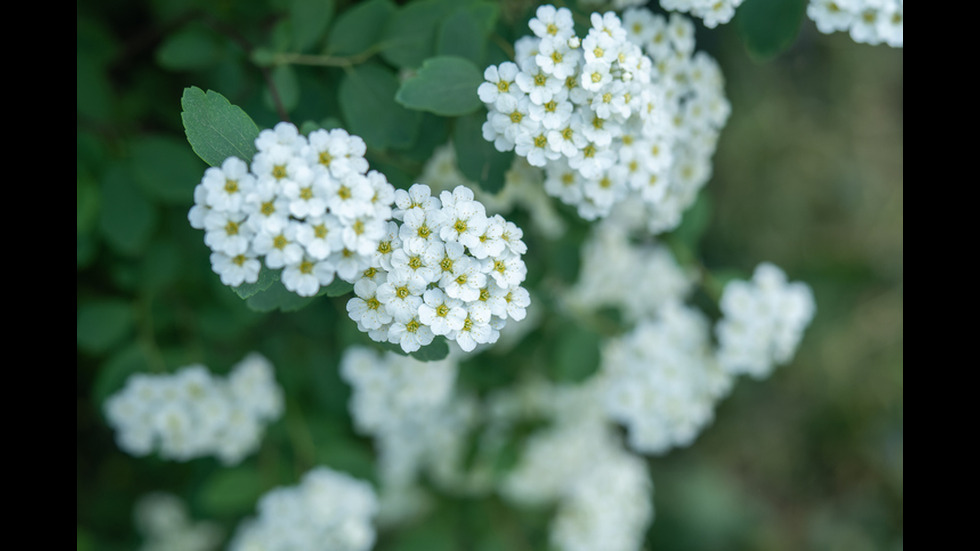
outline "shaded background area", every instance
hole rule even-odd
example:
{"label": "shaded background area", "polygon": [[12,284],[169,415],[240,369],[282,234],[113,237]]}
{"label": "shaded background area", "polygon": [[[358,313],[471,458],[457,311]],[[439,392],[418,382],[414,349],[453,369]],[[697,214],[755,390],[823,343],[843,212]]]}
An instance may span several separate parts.
{"label": "shaded background area", "polygon": [[[77,295],[78,319],[77,410],[77,528],[79,549],[132,549],[140,542],[131,525],[132,503],[145,492],[167,488],[189,501],[194,517],[217,520],[230,531],[241,516],[253,513],[255,498],[270,487],[293,482],[309,467],[320,462],[370,480],[374,461],[370,444],[353,433],[346,409],[348,391],[333,369],[351,332],[341,299],[323,299],[326,307],[288,314],[251,312],[211,274],[201,235],[185,222],[192,190],[204,168],[184,141],[179,115],[181,90],[190,85],[225,91],[264,127],[278,120],[262,82],[288,77],[263,73],[250,63],[241,43],[256,37],[242,36],[198,43],[198,66],[176,63],[168,54],[170,32],[205,24],[199,14],[178,2],[130,3],[78,3],[77,128]],[[771,261],[814,288],[818,312],[793,362],[765,381],[740,380],[716,413],[716,420],[691,447],[650,460],[656,516],[648,537],[648,548],[675,550],[785,549],[850,550],[903,548],[903,50],[854,43],[845,35],[821,35],[807,19],[792,49],[764,64],[750,59],[732,25],[699,32],[699,44],[721,62],[733,110],[716,153],[713,178],[706,189],[712,220],[702,241],[702,261],[708,268],[748,275],[760,261]],[[275,364],[288,357],[289,369],[276,370],[287,395],[287,417],[270,429],[258,455],[230,474],[210,459],[181,464],[129,457],[118,450],[97,406],[131,371],[162,371],[201,361],[220,374],[244,356],[248,346],[266,350]],[[336,108],[331,72],[317,79],[312,72],[298,75],[295,121]],[[251,29],[272,29],[266,8],[236,7],[228,17]],[[445,500],[440,510],[457,509],[473,524],[501,507]],[[427,549],[426,533],[381,541],[384,549]],[[521,519],[539,530],[545,519]]]}

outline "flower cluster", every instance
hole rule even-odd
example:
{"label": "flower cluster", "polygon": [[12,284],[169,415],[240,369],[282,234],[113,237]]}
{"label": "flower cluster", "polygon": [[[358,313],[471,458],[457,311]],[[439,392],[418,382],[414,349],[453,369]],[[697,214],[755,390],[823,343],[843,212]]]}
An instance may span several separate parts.
{"label": "flower cluster", "polygon": [[727,119],[730,107],[723,94],[721,73],[715,61],[703,54],[694,55],[694,26],[689,20],[674,14],[669,20],[644,9],[627,9],[622,20],[612,12],[591,14],[592,28],[582,40],[574,34],[570,10],[544,4],[528,24],[535,35],[520,39],[515,45],[515,61],[487,67],[478,94],[489,110],[482,134],[501,151],[513,150],[532,165],[546,168],[546,192],[577,208],[581,217],[592,220],[609,215],[615,205],[633,200],[649,206],[650,229],[656,233],[674,227],[700,187],[707,181],[718,132]]}
{"label": "flower cluster", "polygon": [[287,289],[302,296],[313,296],[337,277],[351,283],[368,267],[390,217],[394,188],[380,172],[368,170],[363,140],[340,129],[313,131],[307,139],[293,124],[281,122],[272,129],[263,130],[255,141],[257,152],[249,164],[235,157],[228,158],[221,166],[208,168],[195,191],[195,203],[188,215],[192,227],[205,230],[205,242],[212,251],[211,264],[223,283],[232,286],[256,282],[262,265],[271,270],[282,270],[281,281]]}
{"label": "flower cluster", "polygon": [[736,9],[744,0],[660,0],[660,4],[665,10],[685,12],[702,19],[706,27],[713,28],[720,24],[728,23],[733,17]]}
{"label": "flower cluster", "polygon": [[677,303],[671,303],[663,308],[657,318],[643,321],[623,337],[608,341],[604,347],[599,377],[603,384],[603,402],[608,416],[628,427],[630,447],[644,454],[661,454],[676,446],[688,446],[712,419],[716,401],[728,392],[732,377],[718,367],[711,348],[709,323],[700,311]]}
{"label": "flower cluster", "polygon": [[756,268],[751,282],[738,280],[728,282],[719,303],[723,316],[716,326],[716,332],[719,344],[718,359],[722,368],[732,374],[750,374],[758,379],[770,374],[774,366],[788,363],[793,357],[805,330],[815,314],[815,305],[812,290],[803,282],[788,283],[785,273],[777,266],[763,262]]}
{"label": "flower cluster", "polygon": [[855,42],[875,45],[883,43],[893,47],[903,48],[904,27],[903,0],[810,0],[807,9],[807,14],[821,32],[828,34],[838,31],[847,31]]}
{"label": "flower cluster", "polygon": [[325,467],[318,467],[306,473],[298,486],[275,488],[261,497],[258,503],[258,517],[247,520],[240,525],[229,547],[230,551],[248,551],[252,550],[281,551],[304,549],[320,549],[334,551],[366,551],[372,548],[376,538],[373,522],[378,506],[376,495],[370,484]]}
{"label": "flower cluster", "polygon": [[532,435],[518,463],[503,481],[500,492],[508,500],[522,505],[535,506],[553,503],[557,506],[550,533],[552,546],[563,551],[581,551],[599,549],[610,551],[627,551],[639,549],[653,516],[651,497],[652,485],[645,464],[641,458],[624,449],[616,431],[596,406],[599,402],[596,384],[585,383],[577,386],[540,386],[531,392],[532,406],[550,422],[549,427]]}
{"label": "flower cluster", "polygon": [[217,549],[222,540],[222,532],[217,524],[210,522],[193,523],[189,516],[185,503],[176,496],[167,493],[158,492],[144,495],[136,504],[134,514],[137,527],[144,537],[144,542],[139,551],[211,551]]}
{"label": "flower cluster", "polygon": [[202,365],[187,366],[172,375],[134,374],[128,379],[124,388],[105,402],[107,422],[117,430],[117,444],[125,451],[136,456],[146,456],[158,447],[161,457],[181,461],[214,454],[225,464],[236,464],[258,447],[265,424],[280,417],[283,407],[282,391],[274,379],[272,365],[263,357],[254,352],[241,361],[226,378],[215,377]]}
{"label": "flower cluster", "polygon": [[450,486],[457,487],[456,476],[466,451],[465,433],[473,421],[475,404],[455,394],[454,387],[458,370],[457,362],[451,357],[441,361],[425,362],[388,352],[383,353],[362,347],[350,347],[345,352],[340,365],[340,374],[352,387],[349,409],[357,431],[373,437],[378,451],[379,479],[383,482],[384,498],[392,492],[401,492],[416,485],[423,472],[427,472],[430,479],[445,489]]}
{"label": "flower cluster", "polygon": [[672,301],[681,301],[690,291],[694,282],[693,275],[679,266],[670,251],[664,246],[657,243],[631,243],[629,229],[609,219],[594,226],[582,247],[580,268],[578,281],[567,292],[565,299],[571,308],[577,311],[595,311],[605,307],[617,308],[627,320],[633,322],[654,317],[663,306]]}
{"label": "flower cluster", "polygon": [[373,253],[371,266],[354,285],[355,296],[347,304],[348,315],[375,341],[397,344],[406,352],[412,352],[431,343],[439,335],[457,343],[464,351],[471,351],[479,344],[496,342],[508,318],[520,321],[525,317],[529,299],[528,291],[520,286],[526,276],[526,267],[521,257],[526,251],[522,230],[499,215],[488,216],[482,203],[475,201],[473,191],[463,185],[434,197],[427,185],[415,184],[408,190],[397,190],[394,195],[393,221],[389,222]]}

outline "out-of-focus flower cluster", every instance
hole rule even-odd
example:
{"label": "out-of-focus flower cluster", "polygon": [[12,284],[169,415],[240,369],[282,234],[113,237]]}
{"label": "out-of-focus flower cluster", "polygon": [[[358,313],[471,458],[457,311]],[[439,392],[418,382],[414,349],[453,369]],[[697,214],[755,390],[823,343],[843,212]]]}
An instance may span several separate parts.
{"label": "out-of-focus flower cluster", "polygon": [[212,251],[211,264],[223,283],[230,286],[256,282],[262,265],[271,270],[282,270],[281,281],[287,289],[301,296],[313,296],[337,277],[352,283],[368,268],[390,218],[394,188],[380,172],[368,170],[363,140],[340,129],[314,131],[307,137],[300,134],[294,125],[283,122],[261,132],[255,142],[257,152],[249,164],[235,157],[228,158],[220,167],[209,167],[195,190],[195,204],[187,215],[192,227],[205,230],[205,242]]}
{"label": "out-of-focus flower cluster", "polygon": [[135,525],[144,538],[140,551],[210,551],[217,549],[222,540],[222,531],[216,524],[209,522],[194,523],[189,516],[184,502],[176,496],[166,493],[158,492],[145,495],[136,504],[134,511]]}
{"label": "out-of-focus flower cluster", "polygon": [[499,423],[526,417],[538,418],[548,423],[548,427],[531,435],[518,462],[501,482],[500,493],[506,500],[524,507],[556,506],[550,533],[552,545],[564,551],[600,549],[612,551],[629,551],[641,548],[645,533],[653,517],[652,484],[644,460],[625,449],[615,428],[603,412],[600,387],[592,379],[578,385],[554,385],[535,382],[492,396],[488,404],[489,416]]}
{"label": "out-of-focus flower cluster", "polygon": [[903,10],[904,0],[810,0],[807,9],[807,14],[821,32],[829,34],[838,31],[847,31],[855,42],[875,45],[883,43],[893,47],[903,48],[904,32],[904,17]]}
{"label": "out-of-focus flower cluster", "polygon": [[710,323],[700,311],[677,302],[669,302],[656,317],[644,320],[623,336],[609,341],[603,349],[600,377],[603,385],[603,402],[608,416],[628,428],[630,446],[639,452],[647,454],[661,454],[673,448],[689,445],[714,417],[715,404],[730,390],[732,377],[718,368],[710,340]]}
{"label": "out-of-focus flower cluster", "polygon": [[694,54],[694,26],[687,18],[674,14],[668,19],[644,9],[627,8],[621,20],[614,12],[592,13],[590,30],[583,40],[575,35],[570,10],[549,5],[539,7],[529,25],[535,36],[524,37],[515,43],[515,61],[487,67],[478,94],[489,110],[482,134],[500,151],[514,151],[546,172],[545,187],[548,193],[577,208],[581,217],[591,220],[608,216],[617,204],[635,200],[646,206],[650,232],[659,233],[673,228],[709,177],[718,134],[731,110],[723,92],[723,81],[718,64],[704,53]]}
{"label": "out-of-focus flower cluster", "polygon": [[328,551],[366,551],[372,548],[376,538],[373,521],[378,509],[377,498],[373,489],[368,483],[325,467],[318,467],[305,474],[299,485],[273,489],[261,497],[258,503],[258,517],[246,520],[239,527],[229,547],[230,551],[285,551],[318,549]]}
{"label": "out-of-focus flower cluster", "polygon": [[660,4],[665,10],[689,13],[693,16],[702,19],[706,27],[713,28],[720,24],[728,23],[733,18],[736,8],[745,0],[660,0]]}
{"label": "out-of-focus flower cluster", "polygon": [[472,190],[461,185],[436,197],[427,185],[415,184],[408,190],[395,190],[392,216],[397,222],[389,222],[371,257],[371,266],[354,284],[354,297],[347,304],[348,315],[375,341],[397,344],[406,352],[412,352],[431,343],[437,335],[457,343],[465,351],[472,351],[477,345],[496,342],[508,319],[523,320],[530,300],[527,290],[520,286],[526,277],[527,269],[521,257],[526,251],[522,230],[499,215],[488,216],[483,204],[475,200]]}
{"label": "out-of-focus flower cluster", "polygon": [[283,409],[282,389],[275,382],[272,365],[261,355],[252,353],[239,363],[226,378],[216,377],[203,365],[186,366],[173,374],[135,374],[129,377],[124,388],[105,401],[105,412],[108,422],[116,431],[116,439],[120,448],[134,456],[145,456],[157,449],[162,458],[183,461],[212,454],[227,465],[235,464],[258,448],[265,425],[279,417]]}
{"label": "out-of-focus flower cluster", "polygon": [[382,516],[385,523],[398,522],[418,511],[424,504],[424,496],[419,486],[423,475],[443,490],[458,493],[472,491],[480,476],[464,475],[462,466],[466,452],[466,433],[476,422],[477,402],[454,391],[459,366],[453,356],[441,361],[425,362],[388,352],[381,352],[361,347],[348,347],[340,363],[340,375],[352,387],[349,409],[357,431],[374,439],[378,455],[379,478],[382,485]]}
{"label": "out-of-focus flower cluster", "polygon": [[734,280],[727,284],[720,301],[720,307],[724,316],[716,328],[719,345],[719,363],[724,370],[733,374],[748,374],[757,378],[768,376],[776,365],[786,364],[792,359],[806,329],[815,314],[815,304],[811,288],[803,282],[788,282],[785,273],[778,267],[769,263],[761,263],[756,269],[751,281]]}

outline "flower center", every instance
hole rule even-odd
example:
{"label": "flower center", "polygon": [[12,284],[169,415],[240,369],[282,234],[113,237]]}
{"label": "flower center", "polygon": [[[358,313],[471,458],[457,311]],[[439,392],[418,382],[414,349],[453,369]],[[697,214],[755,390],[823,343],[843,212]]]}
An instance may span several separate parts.
{"label": "flower center", "polygon": [[239,189],[237,181],[229,179],[227,179],[224,185],[224,189],[227,193],[231,194],[236,193]]}
{"label": "flower center", "polygon": [[319,163],[327,167],[331,164],[333,158],[328,151],[324,151],[319,154],[318,159]]}
{"label": "flower center", "polygon": [[283,178],[287,176],[286,165],[274,165],[272,173],[273,177],[278,180]]}

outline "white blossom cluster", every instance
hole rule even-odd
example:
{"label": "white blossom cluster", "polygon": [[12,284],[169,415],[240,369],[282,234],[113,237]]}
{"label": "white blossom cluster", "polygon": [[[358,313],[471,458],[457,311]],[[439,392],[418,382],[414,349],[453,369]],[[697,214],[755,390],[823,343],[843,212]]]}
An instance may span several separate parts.
{"label": "white blossom cluster", "polygon": [[271,270],[282,270],[281,281],[287,289],[301,296],[313,296],[339,276],[343,281],[352,282],[367,268],[390,219],[394,188],[380,172],[368,170],[363,140],[340,129],[314,131],[306,138],[290,123],[283,122],[261,132],[255,142],[257,152],[249,163],[231,156],[219,167],[209,167],[195,190],[195,204],[187,215],[192,226],[205,231],[205,242],[212,251],[210,264],[225,285],[234,286],[256,282],[262,265]]}
{"label": "white blossom cluster", "polygon": [[603,386],[602,398],[607,415],[627,427],[630,446],[637,451],[646,454],[661,454],[675,447],[689,445],[712,419],[716,401],[727,393],[731,386],[731,375],[721,370],[715,360],[710,338],[710,323],[700,311],[676,302],[662,308],[658,317],[640,322],[625,336],[607,341],[603,349],[599,377]]}
{"label": "white blossom cluster", "polygon": [[169,493],[155,492],[144,496],[135,504],[134,515],[137,528],[144,538],[140,551],[210,551],[217,549],[222,539],[222,532],[219,526],[210,522],[193,523],[188,513],[185,503],[178,497]]}
{"label": "white blossom cluster", "polygon": [[582,551],[600,549],[607,551],[634,551],[641,548],[645,533],[653,518],[652,485],[643,459],[624,449],[615,431],[596,407],[599,403],[596,384],[585,383],[576,387],[539,387],[532,409],[542,409],[552,426],[531,436],[517,465],[504,480],[500,490],[502,495],[510,501],[527,506],[557,505],[550,532],[551,545],[562,551]]}
{"label": "white blossom cluster", "polygon": [[440,361],[424,362],[406,356],[354,346],[345,351],[340,368],[341,377],[353,387],[349,407],[357,432],[374,437],[378,447],[380,477],[387,486],[408,486],[414,483],[422,471],[429,471],[430,475],[453,470],[452,465],[463,451],[460,436],[469,427],[475,413],[475,404],[453,393],[459,364],[451,357]]}
{"label": "white blossom cluster", "polygon": [[515,45],[515,61],[487,67],[478,94],[489,110],[482,134],[501,151],[513,150],[531,164],[546,169],[545,190],[576,209],[583,218],[591,220],[608,216],[615,205],[635,200],[647,206],[651,232],[657,233],[672,229],[710,175],[710,164],[719,132],[731,111],[723,92],[723,82],[718,64],[704,53],[694,54],[694,28],[691,21],[676,14],[667,19],[644,9],[627,8],[621,20],[614,12],[592,13],[590,30],[585,38],[576,37],[569,9],[543,5],[528,24],[535,35],[522,38]]}
{"label": "white blossom cluster", "polygon": [[215,377],[202,365],[187,366],[172,374],[135,374],[130,376],[122,390],[108,398],[104,406],[107,421],[117,432],[116,439],[120,448],[134,456],[144,456],[158,450],[162,458],[183,461],[213,454],[226,465],[235,464],[258,448],[265,425],[281,416],[283,408],[283,392],[275,381],[272,366],[267,359],[253,352],[235,366],[227,378]]}
{"label": "white blossom cluster", "polygon": [[520,286],[528,272],[521,256],[527,251],[522,230],[499,215],[488,216],[484,205],[474,199],[473,191],[463,185],[434,197],[427,185],[415,184],[408,190],[394,191],[393,221],[389,221],[372,254],[371,266],[354,284],[355,297],[346,304],[349,315],[374,341],[397,344],[406,352],[413,352],[431,343],[436,336],[443,336],[469,353],[478,345],[496,342],[508,318],[519,321],[525,317],[530,300],[527,290]]}
{"label": "white blossom cluster", "polygon": [[723,317],[716,326],[716,333],[719,345],[718,360],[722,368],[731,374],[748,374],[757,378],[768,376],[775,366],[788,363],[793,357],[805,330],[815,314],[815,304],[811,288],[803,282],[788,282],[785,273],[778,267],[769,263],[762,263],[756,268],[751,281],[733,280],[726,285],[720,301],[720,307]]}
{"label": "white blossom cluster", "polygon": [[550,239],[556,239],[564,234],[566,226],[555,206],[554,202],[545,192],[543,186],[543,173],[538,169],[528,164],[524,158],[515,156],[510,169],[505,173],[504,186],[500,191],[492,194],[482,190],[480,186],[469,180],[460,172],[456,154],[453,145],[449,143],[436,149],[428,161],[417,182],[430,186],[434,194],[446,190],[451,191],[462,184],[474,190],[475,199],[484,204],[488,213],[506,215],[519,206],[528,212],[531,223],[541,234]]}
{"label": "white blossom cluster", "polygon": [[376,537],[373,521],[378,509],[377,498],[371,484],[325,467],[317,467],[305,474],[299,485],[273,489],[261,497],[257,505],[258,517],[246,520],[239,527],[229,547],[230,551],[284,551],[307,550],[332,551],[367,551],[373,547]]}
{"label": "white blossom cluster", "polygon": [[702,19],[707,28],[714,28],[719,24],[727,23],[733,18],[736,8],[745,0],[660,0],[660,4],[665,10],[685,12]]}
{"label": "white blossom cluster", "polygon": [[610,220],[594,226],[582,246],[581,261],[578,281],[565,295],[566,302],[576,311],[594,311],[604,307],[616,307],[630,323],[652,318],[663,306],[672,301],[682,300],[690,292],[695,280],[690,272],[681,268],[667,248],[657,243],[631,243],[629,229]]}
{"label": "white blossom cluster", "polygon": [[892,47],[903,48],[904,27],[903,0],[810,0],[807,9],[807,14],[815,23],[819,31],[828,34],[838,31],[847,31],[855,42],[875,45],[884,43]]}
{"label": "white blossom cluster", "polygon": [[392,502],[396,500],[411,501],[407,506],[393,506],[409,510],[413,502],[417,508],[420,496],[408,498],[419,491],[417,485],[423,473],[446,491],[470,491],[474,483],[462,471],[463,458],[466,452],[466,434],[476,420],[477,403],[453,393],[459,364],[451,357],[441,361],[423,362],[405,356],[354,346],[346,349],[340,364],[341,377],[352,387],[349,409],[357,431],[374,439],[378,455],[379,478],[382,484],[382,514],[387,522],[397,522],[400,517],[410,516],[412,511],[392,512]]}

